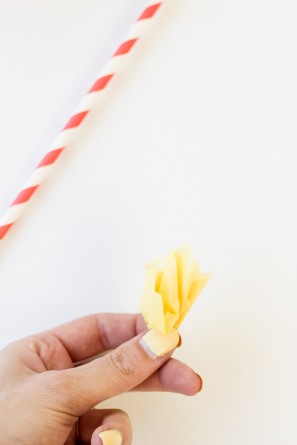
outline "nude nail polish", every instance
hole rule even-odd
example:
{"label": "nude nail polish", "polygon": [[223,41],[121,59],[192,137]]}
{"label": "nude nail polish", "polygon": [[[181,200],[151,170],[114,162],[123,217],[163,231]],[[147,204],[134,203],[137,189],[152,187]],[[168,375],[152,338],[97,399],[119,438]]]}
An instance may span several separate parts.
{"label": "nude nail polish", "polygon": [[169,334],[165,335],[160,333],[153,329],[151,329],[140,339],[140,343],[143,348],[148,355],[152,358],[162,357],[168,353],[173,350],[178,346],[180,339],[179,333],[176,329],[172,329]]}
{"label": "nude nail polish", "polygon": [[198,393],[202,391],[203,387],[203,381],[201,377],[198,373],[195,374],[198,376],[199,380],[198,389]]}
{"label": "nude nail polish", "polygon": [[179,349],[182,345],[183,341],[181,336],[179,333],[179,341],[177,346]]}
{"label": "nude nail polish", "polygon": [[107,430],[102,432],[101,433],[100,431],[99,436],[102,441],[103,445],[121,445],[122,443],[122,437],[121,433],[117,430]]}

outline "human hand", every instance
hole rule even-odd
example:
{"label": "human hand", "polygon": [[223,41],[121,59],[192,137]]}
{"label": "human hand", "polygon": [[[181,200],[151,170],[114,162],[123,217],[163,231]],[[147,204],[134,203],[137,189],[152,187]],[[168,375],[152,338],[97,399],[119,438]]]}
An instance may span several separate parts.
{"label": "human hand", "polygon": [[[35,335],[10,344],[0,352],[0,445],[72,445],[76,444],[107,445],[130,445],[132,438],[132,428],[127,414],[119,410],[102,410],[93,408],[100,402],[130,390],[149,391],[170,391],[192,396],[201,390],[202,383],[201,378],[185,364],[171,358],[171,353],[178,344],[179,337],[176,331],[169,337],[160,336],[152,330],[144,334],[147,329],[141,315],[115,314],[100,314],[85,317],[40,334]],[[79,366],[76,365],[104,353],[104,355]]]}

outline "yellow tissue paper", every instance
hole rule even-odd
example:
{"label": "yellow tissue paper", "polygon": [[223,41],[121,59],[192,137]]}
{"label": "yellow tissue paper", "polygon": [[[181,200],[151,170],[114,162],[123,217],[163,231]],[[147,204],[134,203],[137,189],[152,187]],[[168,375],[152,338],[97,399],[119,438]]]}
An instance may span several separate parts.
{"label": "yellow tissue paper", "polygon": [[173,251],[167,256],[161,259],[158,259],[146,266],[146,278],[141,307],[141,312],[148,327],[156,330],[162,334],[168,334],[172,328],[178,328],[198,296],[208,281],[210,274],[203,274],[198,264],[193,257],[188,246],[185,246],[181,248]]}

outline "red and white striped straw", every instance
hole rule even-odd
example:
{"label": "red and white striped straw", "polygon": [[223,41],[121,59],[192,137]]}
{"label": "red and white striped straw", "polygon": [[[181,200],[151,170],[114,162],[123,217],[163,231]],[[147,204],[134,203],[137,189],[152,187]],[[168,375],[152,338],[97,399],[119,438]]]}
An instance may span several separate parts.
{"label": "red and white striped straw", "polygon": [[137,20],[132,26],[125,39],[103,69],[100,76],[95,82],[83,99],[74,113],[48,150],[19,193],[16,198],[0,220],[0,242],[3,240],[11,228],[20,217],[28,205],[34,194],[54,167],[59,157],[65,149],[74,139],[90,111],[96,108],[105,91],[113,78],[122,67],[132,49],[144,34],[161,6],[166,0],[154,1],[150,0]]}

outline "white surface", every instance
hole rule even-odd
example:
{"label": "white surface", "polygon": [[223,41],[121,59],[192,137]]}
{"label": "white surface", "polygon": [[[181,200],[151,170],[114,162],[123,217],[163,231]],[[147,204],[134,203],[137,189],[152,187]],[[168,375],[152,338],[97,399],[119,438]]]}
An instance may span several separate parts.
{"label": "white surface", "polygon": [[[242,1],[172,0],[163,11],[150,35],[137,49],[129,67],[115,80],[104,107],[89,119],[76,143],[63,157],[54,173],[36,196],[29,210],[3,244],[0,254],[0,347],[14,339],[88,313],[98,311],[137,311],[143,286],[145,263],[188,240],[204,271],[213,271],[213,277],[181,329],[185,344],[177,355],[191,364],[205,379],[204,391],[197,397],[190,399],[175,395],[125,395],[106,404],[128,409],[135,428],[135,444],[272,445],[292,445],[297,443],[297,372],[296,353],[297,273],[296,149],[297,91],[297,6],[295,0],[256,0]],[[1,110],[0,210],[4,210],[81,99],[145,2],[141,1],[103,0],[72,1],[0,0]]]}

